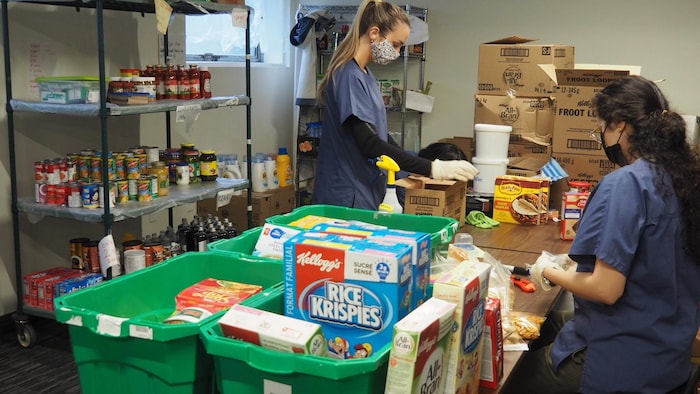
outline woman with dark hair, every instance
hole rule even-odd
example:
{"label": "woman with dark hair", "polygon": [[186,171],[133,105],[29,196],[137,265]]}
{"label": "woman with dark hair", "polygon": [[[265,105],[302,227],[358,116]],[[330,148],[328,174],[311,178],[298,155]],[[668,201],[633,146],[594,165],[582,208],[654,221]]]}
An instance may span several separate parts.
{"label": "woman with dark hair", "polygon": [[430,161],[407,153],[389,140],[385,106],[375,77],[368,67],[370,61],[383,66],[400,57],[399,49],[407,43],[410,31],[409,20],[405,11],[394,4],[377,0],[364,0],[360,5],[349,32],[332,57],[323,79],[319,85],[317,94],[319,103],[324,106],[322,139],[312,200],[316,204],[328,204],[376,210],[383,199],[386,191],[386,176],[375,165],[377,156],[386,155],[394,159],[402,170],[439,179],[455,179],[467,181],[479,172],[466,160],[443,161],[439,160]]}
{"label": "woman with dark hair", "polygon": [[[608,158],[621,167],[603,178],[589,198],[575,239],[567,256],[558,259],[544,253],[531,268],[533,280],[546,290],[555,284],[572,293],[575,301],[574,317],[563,325],[552,343],[528,353],[507,391],[522,393],[666,393],[679,391],[689,378],[692,343],[700,325],[700,197],[700,160],[697,150],[688,144],[684,119],[669,108],[669,104],[655,83],[638,76],[629,76],[612,82],[594,96],[593,105],[600,120],[591,137],[601,143]],[[572,260],[577,263],[576,271],[563,269],[560,260]]]}

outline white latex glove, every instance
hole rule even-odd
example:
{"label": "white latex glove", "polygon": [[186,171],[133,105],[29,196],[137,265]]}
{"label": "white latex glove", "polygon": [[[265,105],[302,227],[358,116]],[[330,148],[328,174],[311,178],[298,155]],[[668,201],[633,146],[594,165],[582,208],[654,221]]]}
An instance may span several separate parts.
{"label": "white latex glove", "polygon": [[550,268],[558,270],[564,270],[561,264],[567,261],[566,255],[553,255],[549,252],[543,251],[540,257],[536,260],[535,264],[529,267],[531,280],[540,288],[545,291],[550,291],[553,285],[543,277],[543,270],[546,268]]}
{"label": "white latex glove", "polygon": [[432,178],[442,180],[452,179],[466,182],[474,178],[479,172],[472,164],[464,160],[456,160],[442,161],[436,158],[432,163]]}

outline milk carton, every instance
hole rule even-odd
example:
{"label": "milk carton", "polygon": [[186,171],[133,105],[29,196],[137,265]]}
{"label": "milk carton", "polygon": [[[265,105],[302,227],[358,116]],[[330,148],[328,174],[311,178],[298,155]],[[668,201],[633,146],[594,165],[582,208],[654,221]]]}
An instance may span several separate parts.
{"label": "milk carton", "polygon": [[285,315],[320,324],[329,345],[329,353],[332,357],[341,358],[367,357],[376,349],[383,347],[391,340],[393,325],[408,313],[410,302],[410,288],[412,279],[411,250],[408,245],[387,241],[364,239],[328,234],[307,232],[299,234],[284,244]]}
{"label": "milk carton", "polygon": [[237,303],[226,312],[219,322],[223,335],[259,345],[263,347],[289,353],[309,354],[323,356],[327,355],[326,342],[319,324],[305,321],[245,306]]}
{"label": "milk carton", "polygon": [[479,387],[483,331],[484,331],[484,318],[485,302],[488,291],[489,277],[491,269],[491,265],[479,262],[466,261],[439,277],[433,285],[433,297],[456,304],[454,332],[450,341],[444,393],[478,393]]}
{"label": "milk carton", "polygon": [[413,282],[411,290],[411,302],[410,309],[412,310],[424,302],[429,298],[428,291],[428,285],[430,277],[431,245],[431,234],[419,232],[394,229],[376,229],[371,227],[354,224],[342,225],[325,223],[313,227],[312,231],[326,232],[336,234],[340,234],[359,237],[376,238],[394,241],[407,244],[412,247],[412,270]]}
{"label": "milk carton", "polygon": [[441,393],[444,385],[448,349],[454,321],[454,313],[456,306],[452,303],[435,298],[431,298],[398,322],[394,327],[394,332],[393,336],[385,390],[385,394],[422,394]]}

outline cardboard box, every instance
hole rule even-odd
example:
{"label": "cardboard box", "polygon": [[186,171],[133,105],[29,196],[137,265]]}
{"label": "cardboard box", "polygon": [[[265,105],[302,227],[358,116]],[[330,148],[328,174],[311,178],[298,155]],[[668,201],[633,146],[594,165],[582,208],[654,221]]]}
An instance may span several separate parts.
{"label": "cardboard box", "polygon": [[511,175],[527,177],[532,177],[539,174],[541,169],[549,160],[549,158],[535,157],[530,157],[527,156],[523,157],[515,157],[509,158],[509,162],[506,175]]}
{"label": "cardboard box", "polygon": [[485,307],[485,321],[480,382],[480,386],[496,390],[503,375],[503,333],[501,315],[500,298],[487,297]]}
{"label": "cardboard box", "polygon": [[617,168],[617,166],[606,158],[594,155],[583,155],[559,153],[553,153],[553,157],[569,176],[567,181],[586,181],[590,183],[594,188],[602,178]]}
{"label": "cardboard box", "polygon": [[538,97],[534,98],[488,95],[482,95],[476,94],[475,99],[474,123],[507,125],[512,127],[511,138],[522,139],[542,145],[550,145],[551,136],[553,131],[554,99],[550,97]]}
{"label": "cardboard box", "polygon": [[447,360],[456,306],[452,303],[435,298],[431,298],[394,325],[390,358],[387,374],[385,394],[443,393],[447,368]]}
{"label": "cardboard box", "polygon": [[[291,211],[296,207],[295,200],[295,192],[293,187],[285,187],[258,193],[254,192],[252,205],[253,211],[253,227],[261,226],[265,223],[265,219],[271,216],[287,213]],[[223,218],[227,218],[239,232],[248,228],[247,217],[247,192],[243,190],[243,194],[232,196],[229,203],[221,207],[217,208],[217,201],[215,198],[203,200],[197,202],[197,214],[201,216],[205,216],[209,214]]]}
{"label": "cardboard box", "polygon": [[479,50],[478,83],[477,90],[479,94],[501,95],[505,96],[512,90],[517,97],[537,97],[548,96],[554,93],[555,82],[537,65],[542,64],[551,64],[558,68],[573,68],[575,61],[574,46],[557,44],[528,44],[536,40],[517,36],[512,36],[481,44]]}
{"label": "cardboard box", "polygon": [[582,215],[586,202],[590,195],[590,191],[568,191],[563,193],[562,197],[561,216],[561,225],[560,238],[563,240],[574,240],[577,231],[578,223]]}
{"label": "cardboard box", "polygon": [[512,223],[530,225],[537,225],[547,223],[548,219],[549,191],[549,179],[505,175],[507,176],[497,176],[494,192],[494,198],[493,219],[503,223]]}
{"label": "cardboard box", "polygon": [[406,108],[409,109],[425,113],[431,113],[433,108],[434,101],[434,97],[429,95],[414,91],[410,90],[406,90]]}
{"label": "cardboard box", "polygon": [[552,147],[538,144],[524,140],[519,141],[512,138],[511,139],[508,146],[508,158],[519,157],[536,157],[545,160],[549,160],[552,155]]}
{"label": "cardboard box", "polygon": [[461,225],[465,222],[466,199],[467,183],[460,181],[443,181],[417,176],[411,176],[397,181],[396,185],[406,187],[404,213],[419,215],[450,217],[458,221]]}
{"label": "cardboard box", "polygon": [[575,68],[567,69],[556,68],[551,65],[541,65],[542,70],[546,72],[555,84],[556,106],[554,117],[554,131],[552,139],[553,152],[605,156],[600,144],[593,140],[590,136],[590,132],[596,128],[598,120],[597,115],[592,106],[592,98],[608,84],[613,81],[631,74],[638,75],[641,68],[634,66],[593,65],[577,64]]}
{"label": "cardboard box", "polygon": [[474,151],[475,147],[473,142],[473,138],[469,137],[462,137],[456,136],[451,138],[444,138],[437,141],[439,142],[446,143],[450,143],[455,145],[459,147],[466,156],[469,161],[474,155]]}
{"label": "cardboard box", "polygon": [[469,261],[464,261],[452,270],[439,277],[435,282],[433,288],[433,297],[453,303],[457,306],[455,313],[455,325],[452,337],[451,335],[445,383],[445,393],[473,393],[478,392],[482,354],[482,342],[485,323],[484,310],[489,283],[491,264]]}

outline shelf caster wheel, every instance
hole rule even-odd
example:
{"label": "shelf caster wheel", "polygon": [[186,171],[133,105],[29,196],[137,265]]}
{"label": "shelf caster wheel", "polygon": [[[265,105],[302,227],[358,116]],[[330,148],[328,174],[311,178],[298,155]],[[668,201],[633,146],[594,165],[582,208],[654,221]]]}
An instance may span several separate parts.
{"label": "shelf caster wheel", "polygon": [[20,345],[24,348],[29,348],[33,347],[36,343],[37,339],[36,331],[30,323],[26,323],[17,324],[17,339]]}

